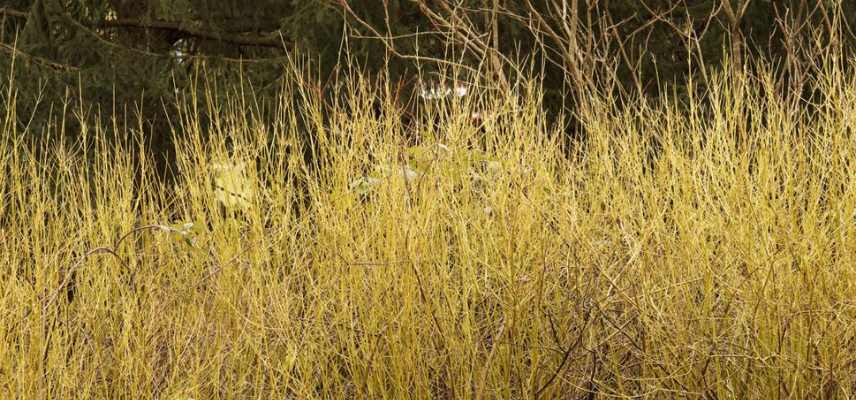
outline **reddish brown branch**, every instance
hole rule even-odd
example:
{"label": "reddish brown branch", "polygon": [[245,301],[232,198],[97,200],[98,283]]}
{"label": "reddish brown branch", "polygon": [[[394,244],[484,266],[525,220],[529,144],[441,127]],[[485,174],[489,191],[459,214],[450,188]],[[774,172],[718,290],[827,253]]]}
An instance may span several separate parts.
{"label": "reddish brown branch", "polygon": [[28,14],[28,13],[8,8],[9,7],[0,7],[0,15],[2,15],[20,18],[27,18]]}

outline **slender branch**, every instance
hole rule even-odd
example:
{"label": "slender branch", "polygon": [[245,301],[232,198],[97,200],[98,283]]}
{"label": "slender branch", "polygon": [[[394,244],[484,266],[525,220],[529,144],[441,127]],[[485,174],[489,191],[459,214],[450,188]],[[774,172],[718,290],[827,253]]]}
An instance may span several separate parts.
{"label": "slender branch", "polygon": [[[186,36],[209,40],[216,40],[236,45],[281,48],[284,46],[279,30],[263,35],[256,35],[210,31],[187,26],[186,23],[158,20],[120,19],[100,21],[88,27],[97,29],[112,28],[133,28],[163,30],[178,33]],[[28,13],[3,6],[0,10],[0,14],[24,19],[28,18]]]}
{"label": "slender branch", "polygon": [[[409,60],[413,60],[419,62],[429,62],[461,68],[474,74],[478,74],[478,70],[457,62],[444,60],[440,58],[401,53],[395,46],[394,39],[402,38],[402,35],[394,36],[389,32],[385,35],[381,34],[375,27],[361,17],[350,7],[346,1],[341,0],[339,4],[347,15],[349,15],[359,24],[370,31],[373,36],[366,38],[380,40],[387,50],[392,54],[402,59]],[[438,32],[432,31],[421,34],[443,34],[442,32]],[[362,34],[354,37],[362,38]],[[419,33],[413,35],[419,35]]]}
{"label": "slender branch", "polygon": [[202,39],[215,40],[238,45],[281,48],[284,45],[278,31],[265,35],[230,34],[213,31],[207,31],[186,26],[182,23],[159,20],[116,19],[118,20],[106,20],[99,23],[94,26],[96,28],[134,28],[164,30]]}
{"label": "slender branch", "polygon": [[567,349],[562,349],[558,337],[557,331],[551,316],[549,313],[545,313],[548,319],[554,338],[562,351],[562,359],[559,365],[547,381],[536,390],[533,397],[537,399],[541,398],[541,394],[549,387],[550,387],[561,372],[573,352],[581,343],[589,323],[589,318],[585,319],[584,325],[580,328],[579,333],[573,343],[568,346]]}
{"label": "slender branch", "polygon": [[13,17],[22,18],[26,18],[28,17],[28,13],[16,10],[6,7],[0,7],[0,15],[3,15]]}
{"label": "slender branch", "polygon": [[12,57],[18,57],[26,59],[38,64],[57,70],[66,71],[76,71],[80,69],[76,66],[64,64],[53,61],[27,53],[11,45],[0,43],[0,50],[10,53]]}

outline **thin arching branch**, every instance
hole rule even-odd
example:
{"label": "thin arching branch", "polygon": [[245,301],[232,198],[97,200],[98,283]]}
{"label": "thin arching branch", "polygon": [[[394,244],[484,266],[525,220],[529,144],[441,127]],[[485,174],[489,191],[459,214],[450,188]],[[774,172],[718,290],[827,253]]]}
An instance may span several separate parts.
{"label": "thin arching branch", "polygon": [[[162,20],[117,19],[113,20],[106,20],[93,24],[86,24],[90,29],[133,28],[169,31],[183,36],[209,40],[214,40],[236,45],[247,46],[281,48],[287,43],[283,41],[279,31],[276,31],[262,35],[257,34],[225,33],[191,27],[182,23]],[[0,15],[4,15],[19,18],[28,18],[28,13],[3,6],[0,10]]]}

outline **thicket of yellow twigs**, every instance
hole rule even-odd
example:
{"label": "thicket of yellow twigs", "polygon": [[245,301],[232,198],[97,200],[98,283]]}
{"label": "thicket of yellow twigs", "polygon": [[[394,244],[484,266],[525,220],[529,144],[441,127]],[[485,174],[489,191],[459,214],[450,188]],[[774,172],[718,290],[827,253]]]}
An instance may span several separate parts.
{"label": "thicket of yellow twigs", "polygon": [[[13,115],[14,84],[8,85],[0,145],[0,398],[212,399],[217,398],[580,398],[592,393],[610,397],[807,398],[853,398],[856,392],[856,93],[855,81],[831,62],[813,84],[815,107],[784,93],[767,71],[713,73],[706,90],[621,105],[594,92],[579,108],[582,139],[570,142],[545,121],[536,86],[523,87],[514,95],[473,93],[406,128],[391,108],[377,114],[370,97],[385,93],[354,80],[346,100],[334,110],[322,110],[321,101],[295,83],[289,89],[303,95],[299,108],[284,100],[273,125],[252,118],[253,102],[237,94],[225,104],[207,103],[218,117],[204,133],[191,106],[175,116],[181,174],[175,187],[162,187],[130,155],[147,149],[136,139],[108,144],[98,136],[103,127],[84,125],[81,141],[26,145]],[[478,110],[484,126],[472,126],[469,116]],[[302,156],[304,148],[315,152],[310,166]],[[58,125],[46,137],[69,135]]]}

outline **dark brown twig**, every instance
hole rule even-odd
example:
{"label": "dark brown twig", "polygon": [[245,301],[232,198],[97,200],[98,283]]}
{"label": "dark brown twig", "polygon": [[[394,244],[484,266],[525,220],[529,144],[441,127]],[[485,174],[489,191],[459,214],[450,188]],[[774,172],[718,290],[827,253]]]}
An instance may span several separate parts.
{"label": "dark brown twig", "polygon": [[[573,343],[566,348],[568,349],[562,349],[563,353],[562,359],[559,365],[548,380],[534,393],[534,398],[539,399],[543,391],[553,384],[553,383],[563,369],[574,349],[578,347],[581,342],[590,319],[586,318],[583,326],[580,328],[579,333]],[[550,324],[552,332],[554,336],[554,340],[558,341],[558,337],[553,320],[549,313],[545,313]],[[557,345],[561,346],[558,342]]]}
{"label": "dark brown twig", "polygon": [[[43,312],[46,312],[49,307],[53,304],[59,295],[69,285],[74,274],[83,264],[89,257],[100,254],[108,254],[114,257],[127,269],[128,265],[122,257],[118,253],[118,249],[122,242],[133,234],[147,230],[168,230],[173,229],[166,226],[157,224],[153,224],[135,228],[118,238],[113,244],[113,246],[104,246],[95,248],[88,251],[77,260],[68,270],[60,285],[52,292],[43,306]],[[27,319],[32,312],[32,308],[26,312],[21,320]]]}

